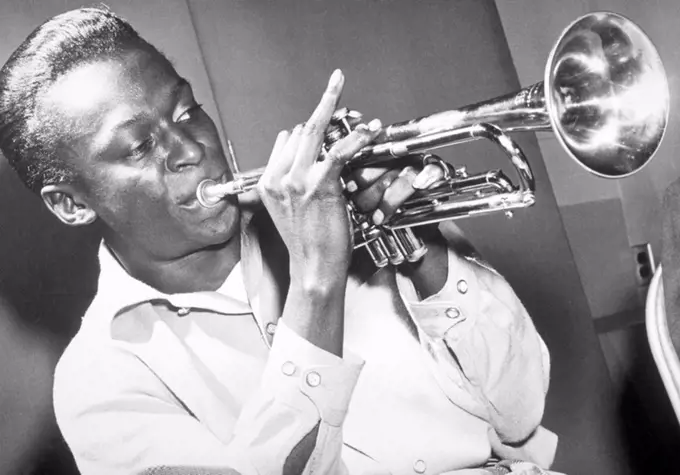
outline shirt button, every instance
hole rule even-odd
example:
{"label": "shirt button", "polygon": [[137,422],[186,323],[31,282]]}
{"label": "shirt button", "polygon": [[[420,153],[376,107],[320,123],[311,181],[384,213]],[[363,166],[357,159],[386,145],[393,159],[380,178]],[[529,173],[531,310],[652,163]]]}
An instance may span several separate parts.
{"label": "shirt button", "polygon": [[296,371],[296,367],[294,363],[290,361],[284,362],[281,369],[284,375],[290,376],[294,375]]}
{"label": "shirt button", "polygon": [[177,310],[177,314],[179,317],[183,317],[188,315],[190,313],[190,309],[186,307],[182,307]]}
{"label": "shirt button", "polygon": [[321,383],[321,376],[316,372],[311,372],[307,374],[306,379],[307,384],[311,387],[316,387],[320,385]]}
{"label": "shirt button", "polygon": [[455,307],[451,307],[451,308],[446,309],[445,313],[448,318],[455,319],[459,317],[460,313],[459,309]]}
{"label": "shirt button", "polygon": [[275,333],[277,325],[274,323],[273,322],[269,322],[266,326],[266,333],[273,336]]}
{"label": "shirt button", "polygon": [[413,468],[415,472],[419,474],[423,474],[426,470],[427,467],[425,461],[419,459],[414,462]]}
{"label": "shirt button", "polygon": [[468,289],[468,283],[464,280],[462,279],[457,282],[457,290],[462,294],[463,294],[467,293]]}

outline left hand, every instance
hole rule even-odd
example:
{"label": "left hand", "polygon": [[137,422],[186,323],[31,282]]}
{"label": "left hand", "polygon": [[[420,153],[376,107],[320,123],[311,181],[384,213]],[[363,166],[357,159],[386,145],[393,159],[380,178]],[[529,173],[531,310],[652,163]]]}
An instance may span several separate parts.
{"label": "left hand", "polygon": [[[440,166],[431,163],[424,166],[407,166],[403,168],[388,168],[374,167],[357,169],[345,179],[347,190],[358,211],[371,217],[371,221],[377,225],[383,224],[417,191],[427,189],[444,177],[444,172]],[[414,227],[413,231],[424,241],[428,248],[427,254],[418,263],[400,265],[400,270],[410,277],[419,294],[423,299],[435,294],[444,286],[448,273],[447,245],[440,232],[437,224]]]}
{"label": "left hand", "polygon": [[347,189],[358,210],[363,214],[370,216],[374,224],[380,225],[388,221],[399,207],[403,204],[417,191],[426,189],[443,178],[444,172],[438,165],[428,164],[423,167],[408,166],[401,168],[370,167],[357,169],[346,179]]}

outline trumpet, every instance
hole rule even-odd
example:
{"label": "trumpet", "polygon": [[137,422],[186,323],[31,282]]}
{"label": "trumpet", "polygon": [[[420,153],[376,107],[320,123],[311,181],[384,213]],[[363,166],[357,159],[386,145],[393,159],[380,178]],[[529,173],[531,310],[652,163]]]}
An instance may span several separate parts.
{"label": "trumpet", "polygon": [[[614,12],[594,12],[578,18],[564,30],[550,52],[542,81],[513,93],[470,105],[387,126],[375,142],[359,151],[347,164],[348,169],[393,163],[396,158],[406,157],[440,165],[445,176],[428,189],[414,193],[387,222],[377,227],[348,200],[348,206],[354,229],[355,248],[366,247],[376,267],[417,261],[428,251],[411,228],[422,225],[500,211],[511,217],[513,209],[534,205],[535,182],[531,168],[522,150],[508,133],[552,131],[571,158],[591,173],[604,178],[621,178],[634,174],[647,164],[657,151],[665,132],[669,110],[669,90],[663,64],[653,43],[635,23]],[[517,176],[516,185],[499,169],[471,175],[462,167],[454,167],[430,152],[436,149],[483,138],[494,143],[505,153]],[[198,186],[197,199],[205,207],[213,206],[226,196],[246,192],[256,186],[264,169],[258,169],[238,176],[224,185],[207,179]],[[358,113],[345,108],[335,112],[327,133],[324,147],[328,147],[351,131]]]}

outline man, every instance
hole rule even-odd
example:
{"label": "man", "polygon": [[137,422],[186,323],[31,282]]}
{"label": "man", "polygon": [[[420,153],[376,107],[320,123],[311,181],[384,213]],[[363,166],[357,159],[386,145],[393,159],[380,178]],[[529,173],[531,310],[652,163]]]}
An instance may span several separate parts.
{"label": "man", "polygon": [[[351,266],[352,245],[344,192],[338,179],[346,161],[380,133],[380,122],[370,121],[336,143],[319,162],[322,139],[345,82],[341,71],[334,72],[318,106],[306,124],[279,134],[257,192],[265,209],[242,207],[233,197],[212,208],[202,208],[194,196],[197,185],[206,178],[226,181],[231,178],[214,124],[195,101],[190,86],[164,57],[115,14],[99,9],[80,9],[50,19],[27,38],[2,69],[0,80],[0,147],[28,187],[40,194],[48,208],[67,225],[99,225],[103,235],[98,292],[56,370],[54,396],[57,421],[84,474],[177,473],[504,473],[512,469],[509,461],[483,470],[490,458],[523,459],[547,468],[554,454],[556,438],[540,426],[550,370],[547,351],[524,308],[503,278],[467,252],[470,246],[455,230],[448,244],[437,228],[422,231],[430,250],[421,263],[397,271],[383,270],[366,279]],[[421,170],[370,170],[356,173],[349,188],[358,207],[380,223],[417,189],[437,179],[436,167]]]}

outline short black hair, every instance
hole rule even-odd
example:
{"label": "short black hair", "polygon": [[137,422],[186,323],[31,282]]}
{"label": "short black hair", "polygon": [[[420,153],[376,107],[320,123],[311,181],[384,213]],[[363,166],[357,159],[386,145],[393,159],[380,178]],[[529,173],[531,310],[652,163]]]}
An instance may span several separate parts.
{"label": "short black hair", "polygon": [[42,95],[62,76],[76,67],[93,62],[99,59],[122,55],[129,48],[143,46],[162,54],[142,38],[128,22],[105,7],[98,6],[77,9],[53,17],[35,29],[12,54],[0,71],[0,149],[26,186],[38,194],[44,185],[73,181],[75,177],[67,161],[62,159],[57,152],[61,134],[60,128],[48,118],[36,116]]}

